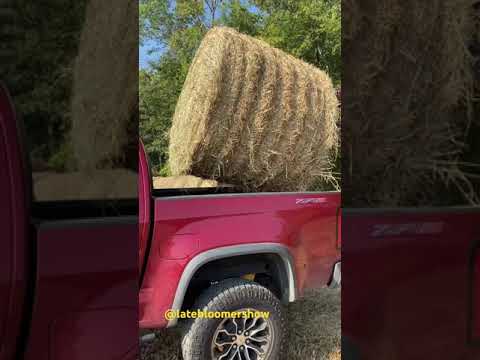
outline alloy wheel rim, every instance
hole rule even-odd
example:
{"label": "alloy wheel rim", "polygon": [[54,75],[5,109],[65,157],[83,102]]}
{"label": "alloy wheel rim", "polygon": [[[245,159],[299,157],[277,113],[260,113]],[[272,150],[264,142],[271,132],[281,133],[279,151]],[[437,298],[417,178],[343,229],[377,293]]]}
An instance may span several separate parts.
{"label": "alloy wheel rim", "polygon": [[[212,341],[211,350],[212,360],[266,360],[271,352],[274,338],[274,330],[271,320],[267,318],[257,317],[226,318],[222,320],[215,331]],[[257,310],[251,309],[241,309],[240,311],[250,311],[254,312]]]}

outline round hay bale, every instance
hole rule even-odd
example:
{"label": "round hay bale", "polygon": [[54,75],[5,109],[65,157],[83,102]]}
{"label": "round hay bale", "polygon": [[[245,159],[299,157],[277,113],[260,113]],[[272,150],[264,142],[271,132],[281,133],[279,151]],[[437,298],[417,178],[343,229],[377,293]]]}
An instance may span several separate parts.
{"label": "round hay bale", "polygon": [[77,165],[80,170],[87,170],[117,166],[125,156],[125,147],[132,141],[138,142],[136,134],[129,133],[129,129],[138,128],[138,121],[136,117],[138,100],[138,73],[132,69],[138,69],[138,1],[132,0],[121,1],[109,0],[90,0],[87,5],[86,18],[81,35],[78,53],[74,66],[74,76],[72,93],[71,116],[72,121],[71,138]]}
{"label": "round hay bale", "polygon": [[158,177],[153,177],[153,185],[154,189],[170,189],[193,188],[213,188],[218,186],[218,182],[214,180],[209,180],[189,175],[184,176]]}
{"label": "round hay bale", "polygon": [[320,179],[330,180],[332,164],[331,156],[338,143],[338,103],[332,81],[326,73],[261,41],[224,27],[216,27],[208,32],[202,42],[193,61],[177,104],[170,133],[169,158],[170,169],[175,176],[189,174],[233,184],[247,190],[266,191],[304,191]]}
{"label": "round hay bale", "polygon": [[457,196],[471,203],[479,202],[479,196],[472,191],[471,180],[462,165],[462,155],[467,147],[466,138],[473,120],[474,87],[473,58],[468,46],[476,33],[474,27],[474,11],[471,0],[435,0],[427,1],[405,0],[345,0],[345,20],[342,26],[342,50],[344,57],[342,80],[342,110],[345,121],[342,125],[342,200],[345,206],[380,206],[384,207],[450,205],[458,201]]}

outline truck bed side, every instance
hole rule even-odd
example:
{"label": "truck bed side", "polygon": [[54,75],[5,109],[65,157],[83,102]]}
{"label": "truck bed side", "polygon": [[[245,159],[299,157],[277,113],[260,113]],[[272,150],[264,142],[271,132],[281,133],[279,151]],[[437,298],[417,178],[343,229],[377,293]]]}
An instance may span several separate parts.
{"label": "truck bed side", "polygon": [[448,208],[441,210],[352,210],[343,212],[342,247],[343,282],[342,299],[342,337],[346,339],[342,353],[346,359],[440,359],[456,359],[471,360],[480,358],[480,348],[472,343],[472,311],[478,308],[478,299],[473,299],[472,267],[471,256],[480,235],[478,224],[480,220],[480,209],[458,209]]}
{"label": "truck bed side", "polygon": [[225,256],[239,253],[233,250],[240,248],[253,254],[257,251],[268,252],[269,247],[281,257],[291,257],[292,271],[295,280],[294,293],[287,296],[287,300],[292,300],[306,288],[325,286],[331,278],[333,265],[339,260],[340,256],[337,240],[337,214],[340,203],[340,193],[331,193],[286,193],[230,194],[154,198],[154,213],[153,236],[140,295],[140,326],[145,327],[160,327],[165,325],[164,312],[178,302],[179,283],[188,266],[206,254],[225,252]]}

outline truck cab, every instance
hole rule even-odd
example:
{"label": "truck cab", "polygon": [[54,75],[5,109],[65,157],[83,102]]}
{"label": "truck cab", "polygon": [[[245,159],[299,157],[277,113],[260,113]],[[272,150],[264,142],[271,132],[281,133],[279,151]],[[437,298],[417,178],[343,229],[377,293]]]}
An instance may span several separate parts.
{"label": "truck cab", "polygon": [[[153,189],[146,150],[140,145],[140,178],[139,182],[140,230],[139,262],[142,269],[139,307],[141,328],[173,327],[180,323],[183,335],[183,355],[185,359],[222,359],[233,355],[244,360],[278,355],[282,350],[283,342],[284,312],[281,305],[296,300],[306,289],[340,285],[340,192],[280,193],[244,193],[232,187],[185,189]],[[242,321],[229,318],[219,319],[182,319],[183,311],[232,311],[247,309],[271,312],[268,321]]]}

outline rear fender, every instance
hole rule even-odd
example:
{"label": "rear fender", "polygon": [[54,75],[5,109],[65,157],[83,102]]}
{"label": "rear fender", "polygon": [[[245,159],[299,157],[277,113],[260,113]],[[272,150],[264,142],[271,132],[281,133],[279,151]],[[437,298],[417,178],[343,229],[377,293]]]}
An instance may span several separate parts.
{"label": "rear fender", "polygon": [[[296,283],[293,259],[290,252],[286,246],[273,243],[260,243],[256,244],[246,244],[231,246],[217,248],[203,252],[194,257],[186,266],[180,278],[171,309],[174,310],[181,310],[187,290],[192,279],[195,274],[203,265],[219,259],[252,254],[274,254],[279,256],[282,260],[284,268],[286,274],[288,291],[284,291],[282,301],[287,302],[293,302],[297,298],[296,287]],[[177,325],[177,319],[173,319],[168,322],[167,328]]]}

